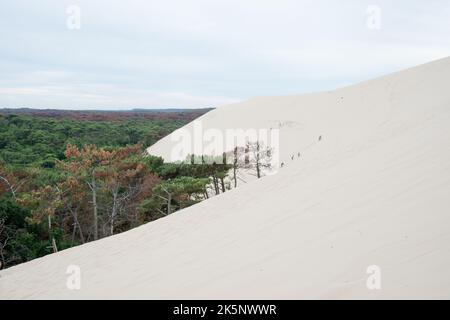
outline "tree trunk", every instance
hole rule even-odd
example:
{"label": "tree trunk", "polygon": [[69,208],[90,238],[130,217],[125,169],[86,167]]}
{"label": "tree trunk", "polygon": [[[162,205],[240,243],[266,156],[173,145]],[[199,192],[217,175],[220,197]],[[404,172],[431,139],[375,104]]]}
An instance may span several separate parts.
{"label": "tree trunk", "polygon": [[213,176],[213,181],[215,192],[216,195],[220,194],[219,186],[218,182],[218,178],[214,175]]}
{"label": "tree trunk", "polygon": [[256,156],[256,163],[257,177],[259,178],[261,177],[260,170],[260,148],[259,141],[257,141],[257,144],[256,149],[257,147]]}
{"label": "tree trunk", "polygon": [[233,171],[234,186],[236,189],[237,185],[237,165],[238,161],[237,156],[237,145],[234,149],[234,154]]}
{"label": "tree trunk", "polygon": [[6,260],[4,254],[4,249],[6,246],[9,239],[9,237],[7,234],[6,228],[5,225],[6,224],[5,219],[1,219],[3,220],[0,220],[0,237],[5,230],[4,243],[0,242],[0,270],[6,267]]}
{"label": "tree trunk", "polygon": [[71,242],[71,246],[74,246],[76,233],[77,229],[76,227],[76,223],[73,224],[72,238]]}
{"label": "tree trunk", "polygon": [[83,232],[80,224],[78,220],[77,214],[75,214],[76,225],[77,225],[79,232],[81,241],[84,245],[85,241],[85,240]]}
{"label": "tree trunk", "polygon": [[111,216],[110,229],[110,235],[113,235],[114,233],[114,227],[115,217],[117,213],[117,203],[118,191],[118,187],[116,187],[113,191],[113,204]]}
{"label": "tree trunk", "polygon": [[78,218],[77,210],[73,211],[70,207],[69,210],[71,213],[73,217],[75,225],[74,230],[77,229],[80,235],[81,242],[84,244],[85,242],[85,240],[83,232],[80,224]]}
{"label": "tree trunk", "polygon": [[91,185],[92,197],[93,208],[94,222],[94,240],[98,240],[98,214],[97,195],[97,190],[96,181],[94,177],[92,177]]}
{"label": "tree trunk", "polygon": [[250,161],[249,156],[249,151],[250,147],[247,143],[244,153],[245,151],[245,159],[244,161],[245,165],[249,165]]}
{"label": "tree trunk", "polygon": [[58,252],[57,246],[54,236],[52,239],[52,244],[53,252],[56,253]]}
{"label": "tree trunk", "polygon": [[2,270],[5,266],[6,264],[3,252],[3,248],[1,244],[0,245],[0,270]]}
{"label": "tree trunk", "polygon": [[8,179],[2,176],[0,176],[0,180],[3,180],[6,184],[12,195],[14,200],[17,201],[16,196],[14,188],[10,183]]}
{"label": "tree trunk", "polygon": [[51,238],[51,242],[53,250],[54,253],[58,252],[58,251],[55,239],[53,235],[52,234],[51,229],[52,231],[51,217],[52,216],[48,215],[48,221],[49,235]]}
{"label": "tree trunk", "polygon": [[258,160],[256,163],[257,177],[260,178],[261,177],[260,170],[260,165]]}
{"label": "tree trunk", "polygon": [[172,197],[171,193],[168,193],[167,209],[167,215],[170,215],[172,213],[171,209],[171,205]]}

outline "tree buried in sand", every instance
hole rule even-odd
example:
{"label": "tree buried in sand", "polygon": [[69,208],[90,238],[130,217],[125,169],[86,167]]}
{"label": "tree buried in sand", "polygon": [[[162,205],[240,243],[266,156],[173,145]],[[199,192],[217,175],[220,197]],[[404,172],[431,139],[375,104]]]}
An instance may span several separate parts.
{"label": "tree buried in sand", "polygon": [[246,150],[251,156],[246,158],[246,164],[248,168],[254,169],[256,177],[261,179],[264,169],[271,169],[272,167],[271,163],[272,159],[273,148],[265,147],[261,142],[257,140],[256,142],[248,142],[246,145]]}

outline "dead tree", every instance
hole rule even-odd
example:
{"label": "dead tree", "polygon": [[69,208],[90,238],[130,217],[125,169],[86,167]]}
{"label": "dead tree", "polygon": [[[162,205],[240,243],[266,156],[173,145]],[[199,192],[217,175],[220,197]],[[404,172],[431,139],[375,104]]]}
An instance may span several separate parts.
{"label": "dead tree", "polygon": [[229,156],[233,158],[232,165],[232,170],[233,170],[232,174],[234,182],[234,186],[236,189],[238,179],[242,179],[238,177],[238,173],[241,168],[245,168],[249,166],[250,162],[249,151],[247,147],[241,147],[235,146],[233,150],[229,152]]}
{"label": "dead tree", "polygon": [[0,174],[0,181],[3,181],[7,188],[7,189],[11,194],[14,200],[17,200],[16,195],[19,188],[20,188],[21,184],[16,185],[11,182],[10,179],[8,179],[6,175],[2,174]]}
{"label": "dead tree", "polygon": [[161,185],[161,189],[167,194],[167,198],[160,195],[157,195],[157,196],[165,201],[166,201],[167,205],[167,212],[165,213],[161,211],[160,212],[164,215],[170,215],[172,212],[171,208],[172,198],[172,193],[167,190],[167,189],[162,186]]}
{"label": "dead tree", "polygon": [[257,178],[261,178],[263,169],[271,169],[272,154],[273,150],[269,147],[265,147],[260,141],[252,142],[247,143],[246,149],[252,155],[252,159],[248,161],[248,164],[255,169]]}
{"label": "dead tree", "polygon": [[7,232],[6,227],[5,219],[0,219],[0,271],[4,266],[5,268],[6,264],[5,249],[7,245],[9,240],[9,236]]}
{"label": "dead tree", "polygon": [[238,149],[237,145],[234,149],[233,156],[234,154],[233,161],[233,172],[234,186],[236,189],[237,185],[237,178],[238,160]]}

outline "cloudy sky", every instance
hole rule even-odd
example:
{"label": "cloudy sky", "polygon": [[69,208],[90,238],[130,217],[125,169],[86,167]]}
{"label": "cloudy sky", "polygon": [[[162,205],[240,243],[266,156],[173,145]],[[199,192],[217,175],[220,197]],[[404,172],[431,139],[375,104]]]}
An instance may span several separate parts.
{"label": "cloudy sky", "polygon": [[328,0],[214,0],[164,0],[103,0],[0,0],[0,107],[22,107],[76,109],[114,109],[184,107],[213,107],[262,95],[283,95],[328,90],[365,80],[450,55],[450,2],[446,0]]}

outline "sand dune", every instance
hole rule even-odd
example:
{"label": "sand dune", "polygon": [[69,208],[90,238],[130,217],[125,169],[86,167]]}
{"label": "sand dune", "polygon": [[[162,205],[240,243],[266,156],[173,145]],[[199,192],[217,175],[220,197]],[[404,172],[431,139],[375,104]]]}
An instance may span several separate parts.
{"label": "sand dune", "polygon": [[[280,131],[280,159],[286,165],[275,174],[245,185],[159,220],[122,234],[50,255],[0,272],[0,299],[19,298],[169,298],[192,299],[219,298],[249,299],[278,298],[296,299],[309,298],[329,299],[382,298],[450,298],[450,89],[450,57],[404,71],[334,91],[298,96],[256,98],[245,102],[219,108],[200,117],[205,128],[263,128],[278,127]],[[66,285],[68,265],[80,265],[82,285],[81,290],[69,290]],[[172,141],[170,135],[150,148],[149,152],[171,160]],[[377,265],[381,271],[381,290],[369,290],[367,286],[367,267]],[[291,161],[290,156],[299,152],[302,156]]]}

